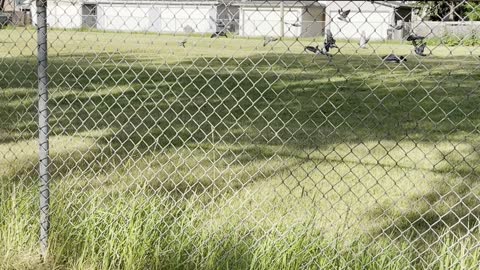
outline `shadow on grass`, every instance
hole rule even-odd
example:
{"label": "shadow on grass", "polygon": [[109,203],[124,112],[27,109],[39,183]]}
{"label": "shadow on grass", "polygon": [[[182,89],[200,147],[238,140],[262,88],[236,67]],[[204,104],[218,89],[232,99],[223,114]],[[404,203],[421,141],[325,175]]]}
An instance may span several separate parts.
{"label": "shadow on grass", "polygon": [[[386,65],[381,63],[377,56],[337,56],[332,63],[325,59],[302,54],[268,55],[257,55],[247,58],[202,58],[168,65],[145,60],[140,61],[133,56],[103,53],[50,58],[50,100],[52,135],[91,137],[101,146],[97,149],[89,149],[90,155],[77,154],[80,161],[71,158],[71,152],[54,159],[54,179],[75,171],[81,173],[94,164],[105,173],[114,170],[127,159],[133,160],[157,155],[182,148],[195,149],[206,155],[219,144],[226,147],[220,155],[233,155],[232,161],[242,166],[269,159],[278,154],[288,158],[288,150],[321,151],[328,146],[347,142],[352,144],[378,140],[442,142],[446,140],[463,141],[478,146],[478,128],[480,116],[477,110],[480,99],[478,84],[480,76],[474,63],[442,65],[441,59],[426,59],[421,62],[411,61],[404,65]],[[471,191],[478,181],[478,171],[458,171],[453,166],[447,174],[458,175],[466,182],[452,188],[432,189],[431,193],[408,199],[414,201],[424,200],[427,204],[433,206],[447,199],[455,206],[450,211],[437,212],[427,209],[423,212],[412,211],[384,230],[393,235],[420,235],[432,228],[439,229],[457,226],[469,229],[476,225],[478,200]],[[0,104],[0,143],[35,138],[35,93],[34,58],[6,58],[0,63],[0,67],[11,75],[0,78],[2,97]],[[152,193],[161,188],[166,192],[183,196],[188,192],[200,194],[228,182],[186,183],[181,178],[166,188],[162,182],[152,186]],[[286,166],[273,169],[253,178],[257,181],[293,168]],[[205,166],[214,166],[219,159],[213,158]],[[230,188],[239,189],[245,185],[241,182]],[[95,131],[105,131],[100,136]],[[271,147],[280,147],[272,152]],[[372,210],[372,215],[380,216]]]}
{"label": "shadow on grass", "polygon": [[463,160],[458,160],[452,159],[447,156],[445,158],[449,165],[448,170],[441,169],[437,172],[443,174],[442,178],[431,183],[431,190],[423,194],[405,197],[412,204],[408,212],[398,213],[394,207],[386,206],[371,210],[367,213],[373,218],[381,216],[386,216],[391,222],[384,227],[380,233],[389,235],[390,239],[403,240],[407,240],[420,248],[424,249],[438,242],[440,236],[450,233],[461,235],[469,234],[479,229],[480,201],[479,195],[480,183],[480,169],[478,165],[480,161],[479,154],[478,143],[473,153],[474,157],[467,161],[463,157]]}

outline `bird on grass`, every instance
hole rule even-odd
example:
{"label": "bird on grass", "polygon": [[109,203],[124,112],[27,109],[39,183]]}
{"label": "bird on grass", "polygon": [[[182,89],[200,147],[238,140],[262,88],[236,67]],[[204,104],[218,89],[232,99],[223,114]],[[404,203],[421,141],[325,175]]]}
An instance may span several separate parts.
{"label": "bird on grass", "polygon": [[350,19],[347,18],[350,13],[350,10],[347,10],[343,11],[343,9],[341,9],[338,11],[339,15],[338,19],[345,22],[350,22]]}
{"label": "bird on grass", "polygon": [[415,46],[415,53],[420,56],[427,56],[424,52],[424,51],[426,47],[426,43],[422,43],[421,45]]}
{"label": "bird on grass", "polygon": [[185,48],[185,43],[186,45],[187,41],[185,38],[184,40],[180,41],[177,42],[178,46]]}
{"label": "bird on grass", "polygon": [[338,48],[337,44],[336,46],[336,41],[333,37],[333,35],[329,28],[327,29],[324,43],[325,47],[328,47],[328,49],[333,48]]}
{"label": "bird on grass", "polygon": [[273,42],[278,41],[278,38],[274,37],[270,37],[266,36],[265,38],[264,36],[264,41],[263,45],[264,47],[269,44]]}
{"label": "bird on grass", "polygon": [[405,56],[398,56],[394,54],[390,54],[386,56],[384,56],[382,57],[384,62],[390,62],[395,63],[406,62],[407,60]]}
{"label": "bird on grass", "polygon": [[285,22],[285,24],[290,25],[294,27],[301,27],[301,24],[298,22],[291,23]]}
{"label": "bird on grass", "polygon": [[329,53],[331,48],[338,48],[338,47],[334,38],[330,30],[327,30],[326,33],[325,42],[324,40],[324,45],[321,49],[318,45],[314,47],[313,46],[309,46],[305,47],[305,50],[308,51],[312,52],[318,55],[324,55],[329,57],[333,56]]}
{"label": "bird on grass", "polygon": [[408,41],[415,42],[420,40],[424,40],[425,38],[424,36],[420,36],[413,33],[412,33],[405,39]]}
{"label": "bird on grass", "polygon": [[316,46],[307,46],[305,47],[305,51],[310,51],[308,52],[316,53],[320,50],[318,45]]}
{"label": "bird on grass", "polygon": [[368,43],[370,38],[367,38],[365,32],[366,31],[362,31],[361,35],[360,36],[359,47],[363,49],[365,49],[367,47],[367,43]]}
{"label": "bird on grass", "polygon": [[217,38],[223,36],[227,38],[228,38],[227,33],[224,31],[216,31],[218,32],[213,33],[210,38]]}
{"label": "bird on grass", "polygon": [[327,31],[326,29],[326,34],[324,42],[324,45],[321,49],[318,45],[314,47],[315,46],[307,46],[305,47],[305,51],[309,51],[314,53],[318,55],[324,55],[329,57],[333,57],[332,56],[329,52],[331,48],[338,48],[338,47],[334,38],[333,39],[333,35],[329,29]]}
{"label": "bird on grass", "polygon": [[324,55],[330,57],[331,57],[331,54],[329,52],[329,47],[324,47],[320,48],[317,44],[317,46],[307,46],[305,47],[305,51],[309,51],[316,54],[317,55]]}
{"label": "bird on grass", "polygon": [[[391,25],[390,23],[390,27],[396,30],[400,30],[404,28],[404,24],[402,20],[400,20],[396,22],[395,25]],[[401,23],[398,23],[399,22]]]}
{"label": "bird on grass", "polygon": [[[412,34],[409,35],[406,40],[412,42],[412,44],[414,47],[415,53],[420,56],[427,56],[424,52],[426,47],[426,43],[422,41],[426,38],[425,37],[417,35],[416,35],[412,33]],[[421,43],[420,44],[417,42],[421,41]]]}

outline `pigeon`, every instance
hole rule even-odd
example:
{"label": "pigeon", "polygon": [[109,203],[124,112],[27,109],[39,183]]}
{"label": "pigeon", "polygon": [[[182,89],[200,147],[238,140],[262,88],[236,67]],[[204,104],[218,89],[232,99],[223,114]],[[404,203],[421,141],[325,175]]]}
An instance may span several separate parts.
{"label": "pigeon", "polygon": [[415,46],[415,53],[420,56],[427,56],[424,52],[424,51],[426,47],[426,43],[424,43],[418,46]]}
{"label": "pigeon", "polygon": [[307,51],[314,52],[312,53],[317,53],[318,49],[319,51],[319,46],[317,45],[318,46],[313,47],[315,46],[306,46],[305,49]]}
{"label": "pigeon", "polygon": [[360,38],[359,44],[362,49],[366,48],[367,44],[368,43],[370,38],[367,38],[365,32],[366,31],[362,31]]}
{"label": "pigeon", "polygon": [[338,48],[338,47],[335,42],[336,42],[330,30],[326,30],[326,35],[324,43],[324,45],[321,49],[318,45],[314,47],[312,46],[306,46],[304,50],[312,52],[318,55],[325,55],[329,57],[333,57],[332,56],[329,52],[331,48]]}
{"label": "pigeon", "polygon": [[227,38],[228,38],[227,33],[223,31],[218,31],[214,33],[211,35],[211,38],[217,38],[221,36],[223,36]]}
{"label": "pigeon", "polygon": [[398,56],[394,54],[390,54],[386,56],[384,56],[382,57],[385,62],[392,62],[399,63],[404,61],[406,62],[407,60],[405,56]]}
{"label": "pigeon", "polygon": [[285,22],[285,24],[290,25],[294,27],[301,27],[301,24],[299,22],[291,23]]}
{"label": "pigeon", "polygon": [[391,27],[396,30],[400,30],[404,28],[404,24],[402,20],[398,20],[400,21],[400,25],[397,21],[395,25],[391,25],[390,23],[390,27]]}
{"label": "pigeon", "polygon": [[186,45],[187,41],[185,38],[184,40],[180,41],[177,42],[178,46],[186,48],[185,47],[185,43]]}
{"label": "pigeon", "polygon": [[332,48],[338,48],[337,44],[336,46],[336,41],[333,37],[333,35],[329,29],[326,30],[326,35],[324,43],[325,47]]}
{"label": "pigeon", "polygon": [[343,11],[341,8],[338,12],[339,12],[339,16],[338,19],[342,21],[349,22],[351,21],[348,19],[347,18],[350,12],[350,10]]}
{"label": "pigeon", "polygon": [[317,55],[325,55],[331,57],[331,54],[329,54],[329,47],[326,46],[322,48],[319,48],[318,44],[317,46],[307,46],[306,45],[305,50],[308,51],[315,53]]}
{"label": "pigeon", "polygon": [[416,42],[416,41],[425,39],[425,37],[421,36],[419,36],[415,34],[414,35],[413,33],[409,35],[406,40],[409,41]]}
{"label": "pigeon", "polygon": [[[407,41],[411,41],[415,49],[415,53],[420,56],[427,56],[424,52],[424,51],[426,47],[426,43],[422,41],[426,38],[425,37],[416,35],[416,34],[411,33],[406,39]],[[418,41],[422,42],[420,43],[422,44],[418,44]]]}
{"label": "pigeon", "polygon": [[264,47],[270,43],[274,42],[278,40],[278,38],[272,37],[270,37],[266,36],[265,38],[264,36],[264,41],[263,45]]}

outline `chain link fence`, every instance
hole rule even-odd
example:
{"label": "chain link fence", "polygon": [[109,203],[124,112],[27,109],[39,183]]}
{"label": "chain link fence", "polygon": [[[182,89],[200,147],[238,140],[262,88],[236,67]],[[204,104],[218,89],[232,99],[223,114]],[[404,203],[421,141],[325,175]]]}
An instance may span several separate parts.
{"label": "chain link fence", "polygon": [[4,14],[31,15],[32,26],[20,26],[12,21],[0,29],[0,269],[272,269],[478,269],[480,262],[479,238],[480,198],[480,111],[480,39],[475,26],[480,17],[480,4],[476,1],[179,1],[95,0],[87,1],[39,0],[35,2],[18,2],[9,13],[7,0],[2,2]]}

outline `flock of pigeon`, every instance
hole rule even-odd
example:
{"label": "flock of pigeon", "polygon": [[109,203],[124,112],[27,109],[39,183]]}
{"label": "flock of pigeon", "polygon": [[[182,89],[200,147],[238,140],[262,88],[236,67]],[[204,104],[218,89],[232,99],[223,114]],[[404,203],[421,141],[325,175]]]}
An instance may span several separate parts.
{"label": "flock of pigeon", "polygon": [[[327,28],[323,47],[315,46],[306,46],[304,50],[319,55],[324,55],[331,58],[330,49],[335,48],[340,48],[336,45],[336,41],[333,36],[331,31]],[[406,39],[407,41],[412,42],[416,54],[423,57],[427,56],[424,52],[427,44],[424,41],[425,37],[416,35],[412,33]],[[398,56],[394,54],[390,54],[382,57],[385,62],[390,62],[399,63],[407,60],[405,56]],[[351,11],[349,10],[345,10],[340,9],[339,12],[338,20],[350,23],[351,21],[348,17]],[[370,39],[366,36],[365,31],[362,31],[359,42],[359,48],[365,49]],[[225,29],[220,31],[217,31],[211,35],[211,38],[228,37]],[[278,38],[274,37],[267,37],[264,37],[263,47],[264,47],[273,42],[278,41]],[[400,21],[394,25],[390,25],[390,27],[396,30],[401,30],[405,27],[403,21]],[[184,47],[188,40],[185,39],[178,42],[178,46]],[[295,23],[285,23],[294,27],[300,27],[301,25],[297,22]]]}
{"label": "flock of pigeon", "polygon": [[[333,57],[329,52],[331,48],[338,48],[332,34],[330,30],[326,30],[326,35],[323,47],[315,46],[306,46],[305,51],[311,52],[317,55],[324,55],[329,57]],[[427,56],[424,52],[426,47],[426,43],[424,41],[425,37],[417,35],[411,33],[406,39],[407,41],[412,42],[416,54],[423,57]],[[394,54],[390,54],[382,57],[385,62],[390,62],[399,63],[407,60],[405,56],[398,56]],[[364,31],[360,34],[359,47],[363,49],[367,48],[367,44],[369,40]],[[346,22],[350,22],[348,15],[350,14],[350,10],[344,10],[340,9],[338,20]],[[398,30],[402,30],[404,27],[402,20],[401,23],[394,25],[390,25],[393,29]]]}
{"label": "flock of pigeon", "polygon": [[[315,46],[306,46],[305,51],[311,52],[320,55],[324,55],[329,57],[333,57],[329,52],[331,48],[338,48],[336,41],[333,36],[330,30],[326,30],[326,36],[323,47]],[[412,42],[414,49],[415,53],[420,56],[427,56],[424,52],[426,47],[426,43],[424,41],[425,37],[416,35],[411,33],[405,40]],[[398,56],[394,54],[390,54],[382,57],[385,62],[392,62],[399,63],[403,61],[407,61],[406,56]],[[369,38],[366,37],[365,32],[362,32],[359,43],[359,48],[366,48]]]}
{"label": "flock of pigeon", "polygon": [[[217,31],[211,34],[213,35],[209,36],[212,38],[216,38],[223,37],[228,38],[227,33],[225,30],[220,30],[222,31]],[[186,47],[187,39],[182,39],[184,40],[180,41],[177,42],[178,46],[186,48],[184,47]],[[215,24],[219,27],[224,27],[224,24],[220,22],[218,22]]]}

